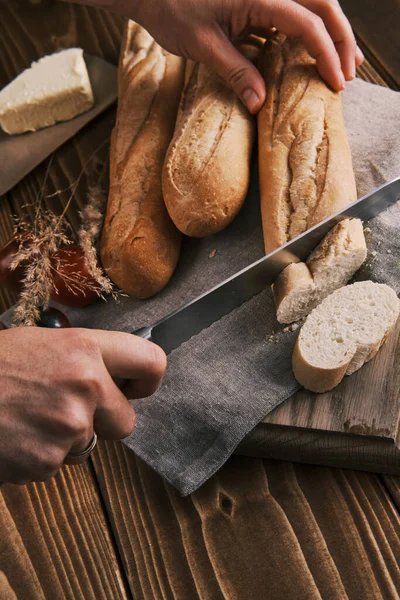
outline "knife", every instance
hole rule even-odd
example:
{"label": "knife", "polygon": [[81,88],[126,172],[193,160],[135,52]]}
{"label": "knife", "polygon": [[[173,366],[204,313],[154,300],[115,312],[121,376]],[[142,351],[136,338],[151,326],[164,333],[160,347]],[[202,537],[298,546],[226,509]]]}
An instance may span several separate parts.
{"label": "knife", "polygon": [[135,330],[134,334],[158,344],[167,354],[188,340],[274,283],[281,271],[292,262],[304,261],[335,224],[346,218],[358,218],[365,222],[373,218],[400,200],[400,177],[383,185],[371,193],[358,200],[264,257],[258,260],[205,293],[159,320],[154,325]]}
{"label": "knife", "polygon": [[21,179],[38,165],[60,146],[72,137],[88,123],[117,100],[117,67],[95,56],[84,54],[95,100],[94,106],[88,111],[68,121],[59,123],[37,131],[12,136],[5,133],[0,129],[0,196],[4,194],[17,184]]}

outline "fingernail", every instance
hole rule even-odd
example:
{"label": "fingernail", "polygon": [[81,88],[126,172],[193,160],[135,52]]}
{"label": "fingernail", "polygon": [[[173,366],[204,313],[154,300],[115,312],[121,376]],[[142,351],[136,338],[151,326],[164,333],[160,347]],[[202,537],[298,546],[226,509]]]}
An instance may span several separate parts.
{"label": "fingernail", "polygon": [[357,47],[357,54],[358,54],[360,58],[365,59],[364,53],[362,51],[358,45]]}
{"label": "fingernail", "polygon": [[253,89],[249,88],[247,88],[242,94],[242,100],[249,110],[251,113],[255,110],[258,105],[260,100],[257,94]]}
{"label": "fingernail", "polygon": [[340,77],[341,89],[344,90],[345,88],[345,79],[344,75],[342,71],[340,71],[340,75],[339,79]]}

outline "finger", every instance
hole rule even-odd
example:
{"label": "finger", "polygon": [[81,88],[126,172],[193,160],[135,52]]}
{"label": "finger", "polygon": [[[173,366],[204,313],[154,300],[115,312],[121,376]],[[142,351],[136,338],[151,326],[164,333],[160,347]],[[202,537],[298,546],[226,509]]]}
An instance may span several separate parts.
{"label": "finger", "polygon": [[334,43],[341,62],[341,68],[346,80],[354,79],[355,73],[356,41],[352,29],[337,0],[296,0],[297,3],[311,11],[323,19],[326,29]]}
{"label": "finger", "polygon": [[155,385],[152,387],[149,386],[148,382],[144,382],[143,380],[130,380],[123,386],[122,390],[125,396],[131,400],[143,398],[150,396],[155,393],[159,386]]}
{"label": "finger", "polygon": [[356,58],[355,63],[356,61],[356,67],[358,67],[364,62],[365,58],[363,53],[359,47],[357,45],[356,54]]}
{"label": "finger", "polygon": [[[135,423],[136,418],[134,410],[124,394],[118,388],[109,375],[102,381],[102,392],[98,399],[97,407],[95,411],[93,427],[99,437],[105,439],[123,439],[132,433]],[[90,441],[82,449],[87,448]]]}
{"label": "finger", "polygon": [[273,33],[276,29],[274,28],[265,29],[267,28],[254,27],[248,24],[243,30],[238,37],[238,39],[247,39],[249,35],[253,35],[257,38],[264,41],[268,35]]}
{"label": "finger", "polygon": [[265,98],[265,85],[261,75],[254,65],[239,52],[232,44],[221,30],[212,31],[202,32],[198,39],[199,50],[198,55],[199,60],[211,69],[217,72],[236,93],[251,113],[255,114],[260,109],[264,102]]}
{"label": "finger", "polygon": [[125,379],[130,379],[141,380],[147,383],[150,389],[157,388],[161,381],[166,368],[166,358],[165,354],[161,348],[153,343],[131,334],[119,332],[111,332],[96,330],[92,330],[89,335],[94,338],[98,345],[105,365],[109,373],[113,376]]}
{"label": "finger", "polygon": [[257,10],[252,18],[252,25],[256,27],[275,27],[279,31],[290,37],[301,37],[307,50],[316,60],[318,70],[322,78],[334,89],[338,91],[344,89],[345,82],[338,53],[321,17],[313,13],[307,9],[291,0],[261,0]]}

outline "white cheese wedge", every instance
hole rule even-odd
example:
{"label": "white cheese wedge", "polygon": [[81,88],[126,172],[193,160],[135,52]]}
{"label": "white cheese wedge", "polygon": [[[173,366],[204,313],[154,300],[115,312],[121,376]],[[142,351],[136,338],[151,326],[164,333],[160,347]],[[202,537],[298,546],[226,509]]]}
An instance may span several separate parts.
{"label": "white cheese wedge", "polygon": [[83,55],[83,50],[78,48],[71,48],[42,58],[23,72],[0,92],[0,125],[7,134],[18,134],[28,131],[34,131],[54,124],[60,121],[66,121],[90,109],[93,105],[94,99],[90,81]]}

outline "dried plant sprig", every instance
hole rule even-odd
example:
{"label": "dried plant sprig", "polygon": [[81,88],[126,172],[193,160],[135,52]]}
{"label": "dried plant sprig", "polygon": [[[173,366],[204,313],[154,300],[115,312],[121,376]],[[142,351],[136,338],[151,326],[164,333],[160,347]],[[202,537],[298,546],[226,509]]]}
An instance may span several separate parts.
{"label": "dried plant sprig", "polygon": [[36,221],[33,230],[26,229],[16,236],[19,241],[19,250],[15,255],[10,268],[13,270],[22,265],[26,265],[22,282],[22,290],[14,314],[14,320],[17,325],[33,326],[40,319],[40,310],[48,307],[54,287],[52,272],[53,268],[51,258],[60,246],[72,243],[65,232],[65,227],[56,229],[58,222],[58,217],[49,210],[36,211]]}
{"label": "dried plant sprig", "polygon": [[23,263],[29,262],[30,260],[38,258],[48,253],[50,255],[55,253],[60,246],[73,243],[68,237],[65,231],[65,227],[56,229],[58,222],[58,218],[55,214],[48,210],[43,210],[37,214],[37,217],[34,230],[30,229],[21,221],[17,222],[19,231],[15,236],[19,243],[19,250],[15,255],[10,268],[13,270]]}
{"label": "dried plant sprig", "polygon": [[99,184],[89,187],[88,200],[87,204],[81,213],[82,224],[78,234],[79,243],[83,251],[87,267],[90,274],[99,287],[101,294],[110,295],[115,299],[124,294],[116,289],[114,285],[109,278],[99,266],[95,246],[102,229],[107,198],[105,193],[101,186]]}
{"label": "dried plant sprig", "polygon": [[107,197],[100,184],[89,188],[87,207],[81,212],[82,224],[78,234],[78,239],[84,255],[90,279],[80,272],[78,264],[76,273],[71,273],[71,262],[68,263],[68,269],[62,269],[62,260],[55,255],[60,247],[73,243],[67,234],[68,225],[64,218],[75,194],[77,188],[90,162],[100,167],[100,175],[104,174],[107,163],[100,163],[97,154],[109,140],[105,140],[89,157],[76,180],[64,190],[58,190],[48,197],[52,197],[69,190],[70,194],[61,215],[56,215],[50,210],[43,207],[43,199],[52,161],[52,156],[48,163],[43,184],[33,205],[35,218],[32,224],[20,219],[16,219],[16,238],[21,242],[10,269],[15,269],[22,264],[25,268],[21,294],[14,313],[14,322],[23,325],[35,325],[40,317],[40,310],[48,307],[52,295],[56,290],[53,275],[56,270],[68,291],[75,295],[81,294],[86,295],[85,291],[95,292],[101,299],[110,294],[115,298],[125,294],[116,289],[111,281],[99,266],[95,246],[102,228]]}
{"label": "dried plant sprig", "polygon": [[40,259],[35,262],[28,265],[26,269],[23,286],[14,314],[14,321],[17,325],[34,326],[40,318],[40,310],[48,307],[54,287],[53,281],[51,275],[51,261],[48,247],[41,249]]}

